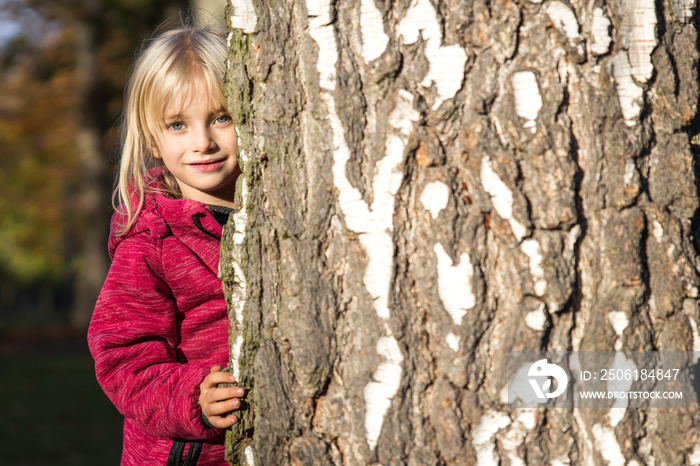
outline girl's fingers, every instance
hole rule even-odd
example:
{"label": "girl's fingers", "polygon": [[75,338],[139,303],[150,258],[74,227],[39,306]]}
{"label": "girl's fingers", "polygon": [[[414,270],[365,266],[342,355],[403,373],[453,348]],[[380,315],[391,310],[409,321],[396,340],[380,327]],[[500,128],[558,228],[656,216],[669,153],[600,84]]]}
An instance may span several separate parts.
{"label": "girl's fingers", "polygon": [[222,366],[216,365],[211,368],[209,374],[205,377],[200,386],[200,396],[199,400],[203,413],[207,418],[212,426],[222,429],[230,427],[238,421],[238,417],[230,412],[241,408],[241,402],[240,398],[244,396],[245,392],[242,388],[236,386],[224,387],[218,388],[219,384],[236,382],[235,377],[230,373],[222,371]]}
{"label": "girl's fingers", "polygon": [[238,417],[234,415],[231,415],[224,418],[219,418],[220,420],[218,428],[223,429],[229,428],[237,422],[238,422]]}
{"label": "girl's fingers", "polygon": [[220,371],[214,371],[214,368],[212,368],[211,372],[205,377],[202,383],[202,388],[206,390],[214,388],[221,383],[235,383],[236,380],[232,373]]}
{"label": "girl's fingers", "polygon": [[237,399],[243,397],[245,393],[243,389],[239,387],[228,387],[224,388],[214,388],[207,391],[203,394],[203,398],[205,402],[212,403],[224,401],[232,399]]}
{"label": "girl's fingers", "polygon": [[230,427],[239,421],[238,417],[233,414],[225,417],[216,417],[208,418],[208,422],[213,426],[220,429],[225,429]]}
{"label": "girl's fingers", "polygon": [[230,412],[239,409],[241,406],[241,401],[237,398],[233,398],[233,399],[221,401],[213,403],[208,404],[203,410],[205,415],[209,418],[216,416],[220,417],[225,415]]}

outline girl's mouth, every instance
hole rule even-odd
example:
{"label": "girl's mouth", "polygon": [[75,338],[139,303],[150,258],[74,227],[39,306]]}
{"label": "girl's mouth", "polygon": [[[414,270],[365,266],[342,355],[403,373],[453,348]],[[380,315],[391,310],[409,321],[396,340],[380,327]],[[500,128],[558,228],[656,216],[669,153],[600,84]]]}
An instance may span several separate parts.
{"label": "girl's mouth", "polygon": [[215,159],[217,160],[212,160],[193,163],[189,164],[192,168],[198,171],[206,172],[215,171],[222,167],[225,163],[225,159]]}

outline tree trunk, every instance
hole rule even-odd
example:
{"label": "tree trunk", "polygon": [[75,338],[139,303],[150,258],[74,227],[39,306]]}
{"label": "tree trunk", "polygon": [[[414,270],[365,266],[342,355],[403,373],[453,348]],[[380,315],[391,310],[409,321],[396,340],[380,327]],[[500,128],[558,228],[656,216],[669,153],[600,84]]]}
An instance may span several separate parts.
{"label": "tree trunk", "polygon": [[268,465],[461,464],[700,464],[700,416],[697,409],[516,409],[507,402],[508,358],[513,351],[700,351],[698,300],[697,186],[693,136],[697,133],[698,45],[694,2],[637,0],[617,2],[403,0],[396,2],[373,0],[233,0],[231,15],[228,96],[239,130],[244,177],[240,192],[242,206],[222,250],[222,268],[232,307],[232,364],[242,384],[251,390],[249,416],[231,433],[232,463]]}
{"label": "tree trunk", "polygon": [[109,180],[111,176],[107,158],[103,152],[101,142],[102,135],[99,120],[104,102],[97,98],[98,80],[96,63],[98,50],[97,37],[98,18],[102,10],[99,0],[84,0],[79,6],[78,12],[72,24],[75,30],[77,63],[76,67],[77,83],[76,91],[79,109],[80,121],[76,137],[76,148],[79,154],[83,180],[78,198],[79,210],[90,226],[85,231],[80,248],[80,260],[74,287],[74,296],[70,319],[71,325],[78,329],[84,329],[88,326],[96,300],[108,271],[109,261],[105,248],[105,242],[108,235],[108,210],[104,207],[109,205],[111,185]]}

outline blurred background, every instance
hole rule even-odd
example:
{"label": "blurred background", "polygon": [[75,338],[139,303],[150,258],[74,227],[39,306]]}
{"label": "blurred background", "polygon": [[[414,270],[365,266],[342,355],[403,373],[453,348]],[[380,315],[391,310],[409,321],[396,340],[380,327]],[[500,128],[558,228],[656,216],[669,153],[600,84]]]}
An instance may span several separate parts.
{"label": "blurred background", "polygon": [[118,123],[128,70],[141,43],[165,22],[175,25],[188,10],[204,23],[224,30],[223,0],[194,1],[156,0],[0,0],[0,453],[0,465],[46,465],[119,464],[122,419],[96,383],[85,335],[96,298],[110,264],[106,251],[113,183],[118,157]]}

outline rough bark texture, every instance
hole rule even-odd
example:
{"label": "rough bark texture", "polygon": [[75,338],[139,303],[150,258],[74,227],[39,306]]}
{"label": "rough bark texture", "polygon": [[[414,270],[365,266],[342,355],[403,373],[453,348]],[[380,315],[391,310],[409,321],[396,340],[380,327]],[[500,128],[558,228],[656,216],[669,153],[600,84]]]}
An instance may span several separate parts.
{"label": "rough bark texture", "polygon": [[[699,464],[700,416],[696,410],[514,410],[504,400],[508,352],[532,350],[699,350],[698,320],[697,167],[693,137],[698,131],[698,43],[694,3],[635,0],[590,2],[483,0],[341,0],[235,0],[231,11],[229,101],[240,122],[241,150],[249,157],[246,237],[232,254],[224,249],[224,265],[237,257],[245,275],[242,354],[233,354],[247,383],[254,387],[252,449],[234,454],[233,462],[264,465],[465,464]],[[226,287],[242,292],[235,279]]]}

